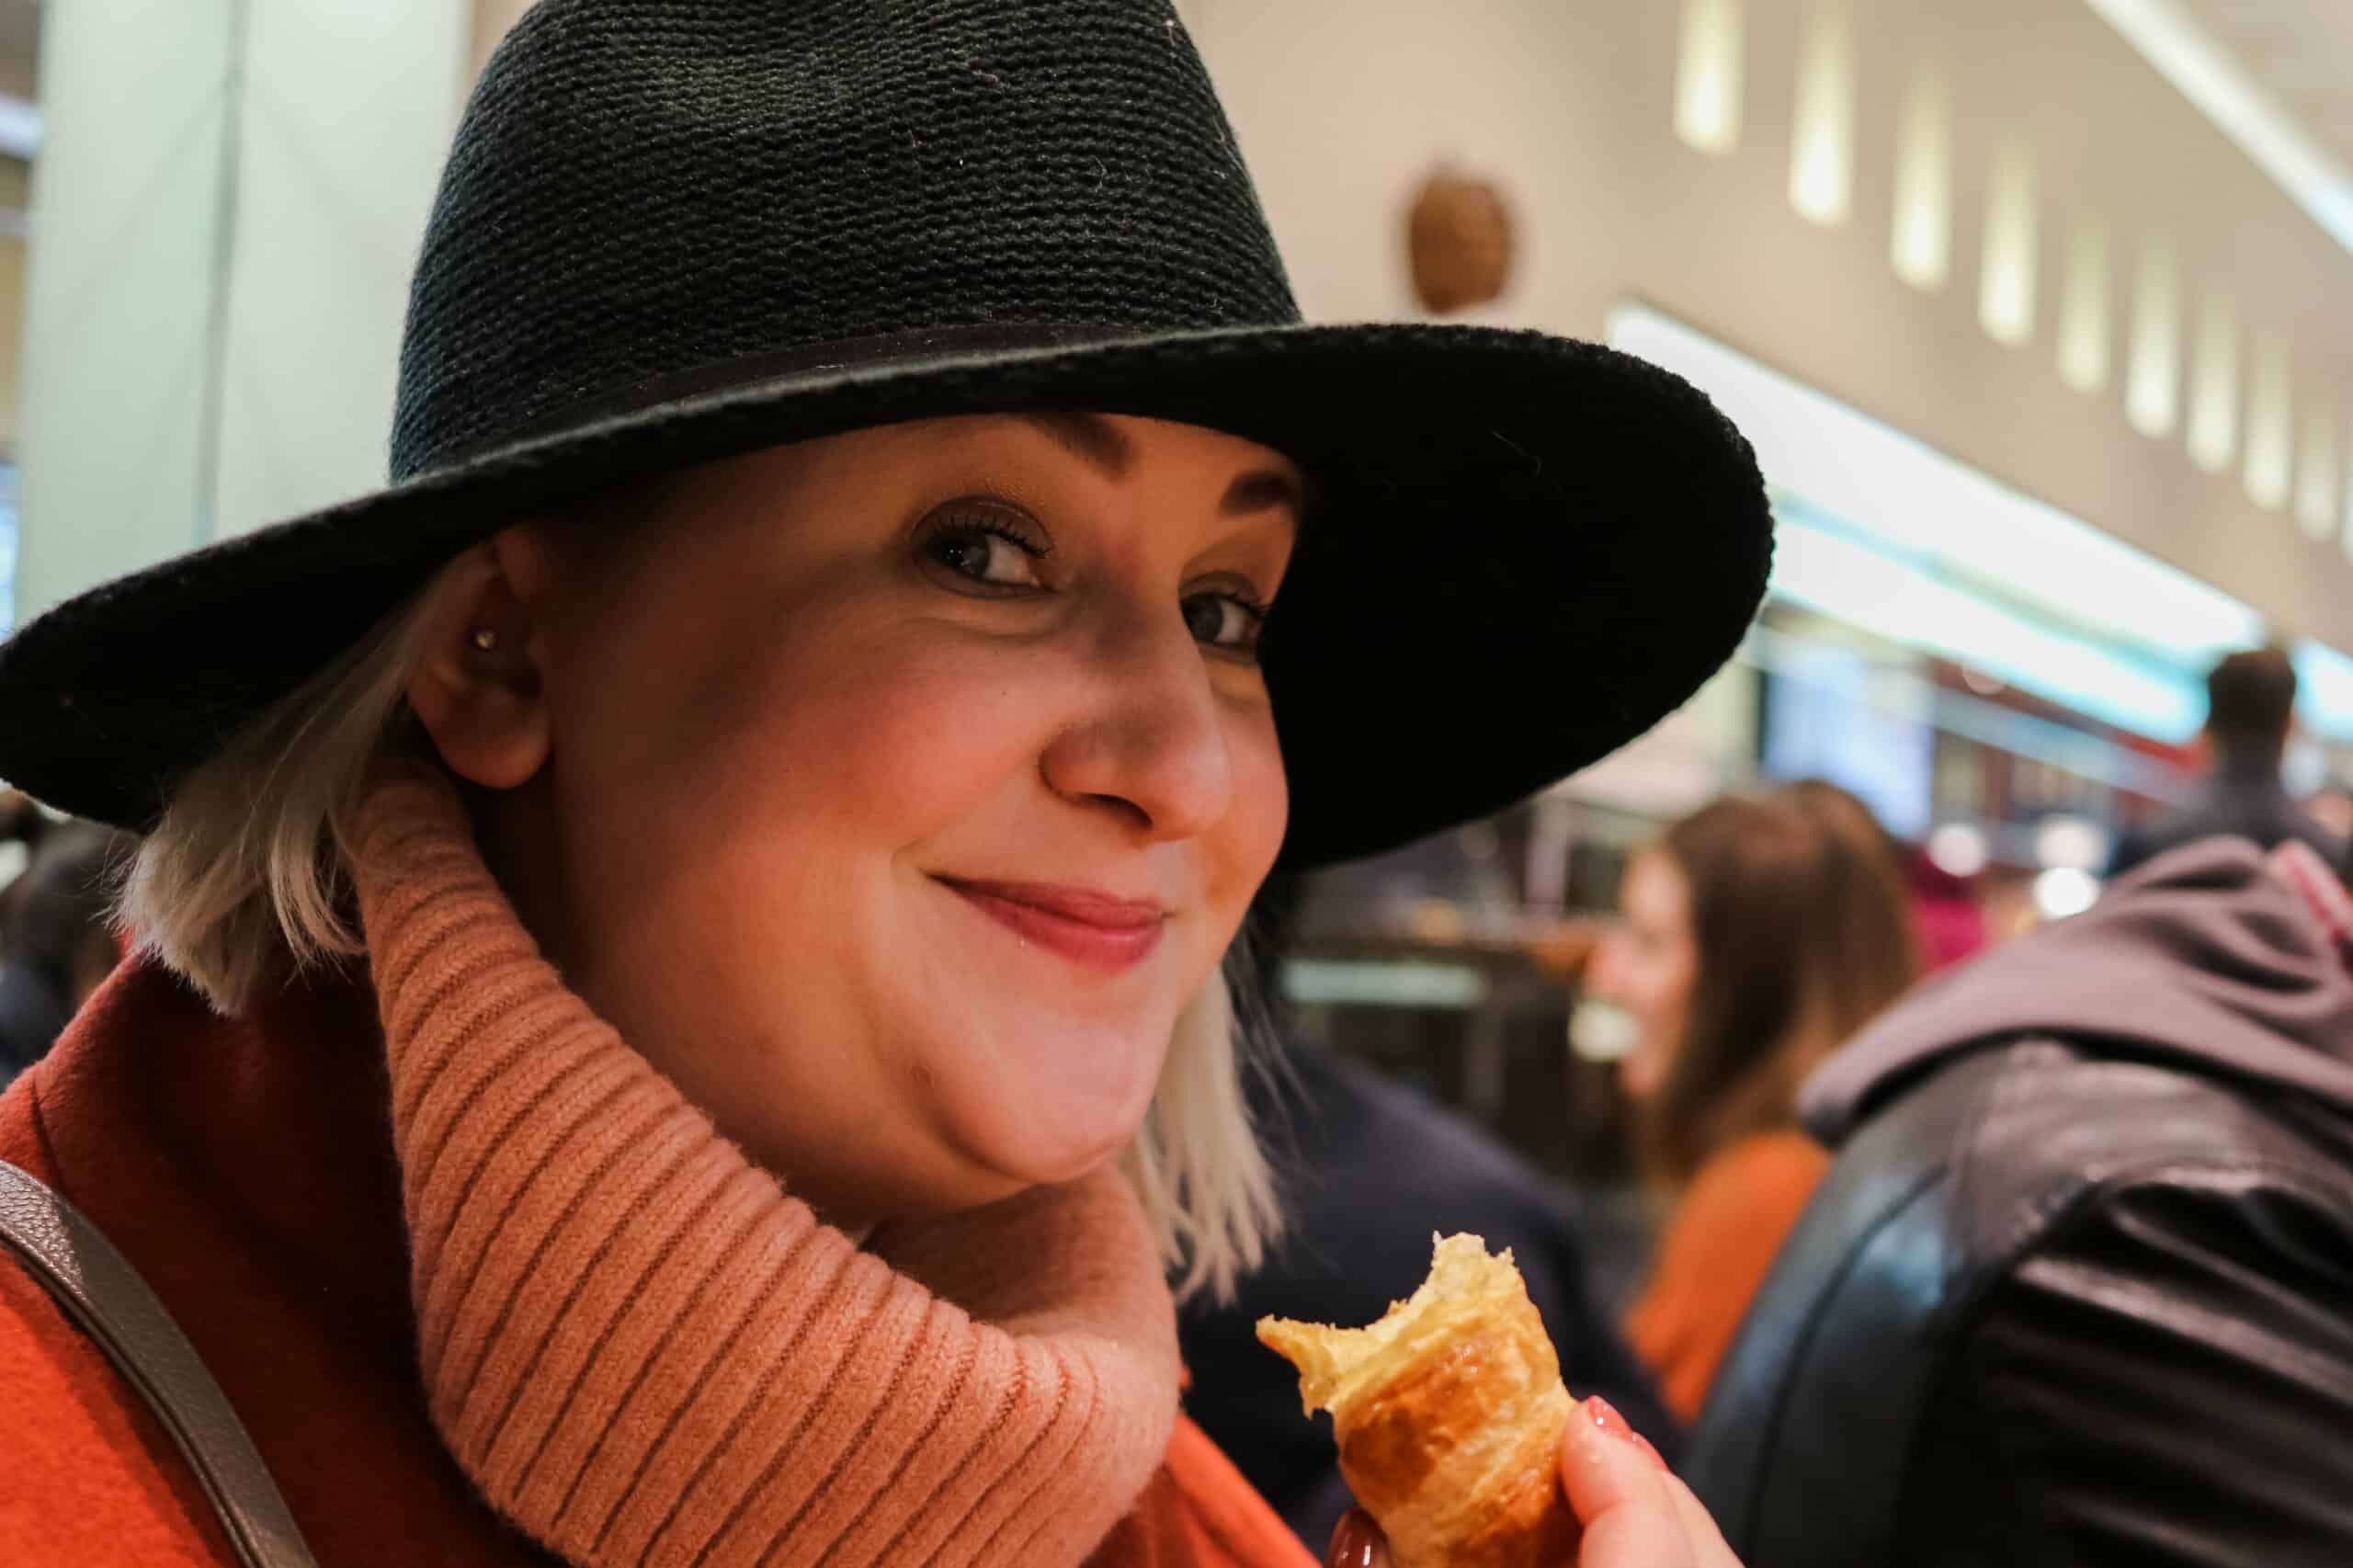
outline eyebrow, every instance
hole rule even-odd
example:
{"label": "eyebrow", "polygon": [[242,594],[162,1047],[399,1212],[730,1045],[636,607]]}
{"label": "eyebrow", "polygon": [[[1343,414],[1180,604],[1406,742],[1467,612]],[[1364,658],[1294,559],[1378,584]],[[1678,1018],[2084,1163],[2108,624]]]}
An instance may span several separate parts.
{"label": "eyebrow", "polygon": [[1263,510],[1287,508],[1295,521],[1302,517],[1308,508],[1304,484],[1290,472],[1268,468],[1250,471],[1233,480],[1221,504],[1222,515],[1237,516]]}
{"label": "eyebrow", "polygon": [[1017,416],[1074,455],[1115,479],[1124,477],[1133,464],[1133,447],[1125,435],[1107,419],[1094,414],[1080,412],[1022,413]]}
{"label": "eyebrow", "polygon": [[[1114,479],[1125,477],[1134,463],[1134,448],[1125,434],[1105,417],[1088,412],[1064,411],[1026,413],[1016,415],[1065,449]],[[1254,469],[1235,477],[1219,506],[1222,515],[1235,516],[1286,506],[1298,517],[1307,509],[1304,484],[1292,472],[1271,467]]]}

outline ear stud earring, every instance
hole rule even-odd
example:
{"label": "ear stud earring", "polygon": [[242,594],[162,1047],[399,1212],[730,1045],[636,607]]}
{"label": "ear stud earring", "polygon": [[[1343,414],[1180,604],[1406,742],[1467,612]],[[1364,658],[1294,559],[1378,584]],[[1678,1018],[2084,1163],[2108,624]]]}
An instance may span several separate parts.
{"label": "ear stud earring", "polygon": [[483,627],[472,631],[472,642],[476,649],[486,653],[495,650],[499,643],[498,634],[494,629]]}

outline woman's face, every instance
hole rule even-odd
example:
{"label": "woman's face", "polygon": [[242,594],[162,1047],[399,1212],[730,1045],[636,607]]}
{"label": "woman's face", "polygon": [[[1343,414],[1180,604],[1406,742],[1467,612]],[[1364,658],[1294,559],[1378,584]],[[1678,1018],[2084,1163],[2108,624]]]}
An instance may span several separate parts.
{"label": "woman's face", "polygon": [[1138,418],[1062,415],[932,420],[830,437],[690,471],[650,502],[646,524],[585,545],[540,528],[500,536],[471,619],[497,632],[488,667],[540,728],[524,750],[468,769],[464,730],[418,708],[458,771],[497,785],[482,814],[487,853],[565,979],[757,1160],[840,1224],[966,1207],[1086,1172],[1126,1143],[1146,1110],[1179,1013],[1211,980],[1284,835],[1288,801],[1273,718],[1252,642],[1292,551],[1301,482],[1284,459],[1235,437]]}
{"label": "woman's face", "polygon": [[1637,1025],[1636,1045],[1620,1063],[1620,1083],[1629,1096],[1639,1101],[1652,1095],[1662,1082],[1683,1031],[1697,970],[1697,948],[1691,926],[1688,881],[1672,857],[1656,847],[1636,856],[1620,882],[1619,923],[1601,943],[1587,978],[1588,988],[1597,995],[1623,1008]]}

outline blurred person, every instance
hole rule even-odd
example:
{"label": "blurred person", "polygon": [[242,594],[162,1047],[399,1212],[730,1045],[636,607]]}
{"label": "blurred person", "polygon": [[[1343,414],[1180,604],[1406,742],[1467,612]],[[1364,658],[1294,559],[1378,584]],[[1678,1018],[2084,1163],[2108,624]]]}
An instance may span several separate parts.
{"label": "blurred person", "polygon": [[[540,0],[495,51],[460,125],[417,267],[385,491],[109,583],[40,617],[0,650],[0,771],[51,805],[142,831],[122,905],[142,949],[0,1101],[11,1202],[61,1194],[143,1275],[193,1355],[168,1384],[127,1379],[17,1262],[0,1271],[0,1562],[82,1567],[222,1562],[229,1543],[189,1461],[248,1437],[233,1471],[334,1566],[765,1562],[1294,1566],[1300,1543],[1182,1413],[1174,1297],[1230,1286],[1277,1228],[1267,1161],[1246,1116],[1231,965],[1243,913],[1269,871],[1358,857],[1495,811],[1641,733],[1732,654],[1764,590],[1771,524],[1752,456],[1707,401],[1665,373],[1586,344],[1480,328],[1303,326],[1205,71],[1164,0],[985,0],[953,7],[775,6],[764,0]],[[1589,1412],[1565,1432],[1558,1471],[1595,1568],[1729,1562],[1680,1483]],[[1580,670],[1567,699],[1525,712],[1502,666]],[[165,1429],[145,1401],[211,1388],[233,1416]]]}
{"label": "blurred person", "polygon": [[7,908],[5,940],[0,940],[0,1087],[45,1052],[116,965],[121,950],[108,918],[109,877],[131,846],[127,835],[95,824],[67,822],[43,830],[24,870],[0,897]]}
{"label": "blurred person", "polygon": [[2235,836],[2204,839],[2159,855],[2087,912],[2019,938],[1917,994],[1830,1058],[1803,1088],[1801,1112],[1836,1158],[1751,1311],[1695,1435],[1692,1482],[1756,1565],[2259,1564],[2308,1568],[2353,1561],[2353,905],[2330,865],[2295,836],[2268,853]]}
{"label": "blurred person", "polygon": [[1859,867],[1899,872],[1903,847],[1864,800],[1844,787],[1822,778],[1805,778],[1788,782],[1770,791],[1770,796],[1789,801],[1824,828],[1841,838]]}
{"label": "blurred person", "polygon": [[2286,652],[2269,647],[2234,653],[2218,661],[2208,675],[2209,714],[2200,740],[2209,766],[2200,798],[2186,808],[2154,824],[2126,827],[2119,835],[2107,871],[2110,878],[2120,876],[2169,848],[2209,836],[2230,835],[2248,838],[2266,850],[2291,838],[2305,843],[2343,877],[2347,868],[2347,842],[2301,808],[2282,784],[2282,763],[2293,729],[2298,677]]}
{"label": "blurred person", "polygon": [[1427,1272],[1431,1234],[1472,1232],[1496,1249],[1509,1247],[1561,1358],[1563,1381],[1580,1394],[1603,1396],[1674,1461],[1680,1430],[1588,1285],[1583,1229],[1572,1198],[1479,1126],[1370,1069],[1320,1046],[1300,1041],[1285,1051],[1280,1073],[1253,1080],[1252,1107],[1279,1156],[1286,1230],[1260,1267],[1242,1279],[1231,1303],[1197,1298],[1179,1312],[1179,1345],[1193,1382],[1186,1410],[1305,1541],[1321,1546],[1350,1503],[1327,1423],[1302,1418],[1297,1371],[1258,1343],[1254,1325],[1265,1314],[1346,1324],[1375,1321]]}
{"label": "blurred person", "polygon": [[1782,787],[1785,796],[1832,831],[1844,835],[1863,864],[1882,862],[1896,874],[1905,889],[1920,960],[1927,972],[1940,971],[1982,950],[1992,939],[1984,913],[1966,881],[1936,865],[1922,850],[1908,847],[1887,830],[1866,802],[1847,790],[1823,778],[1807,778]]}
{"label": "blurred person", "polygon": [[1829,1161],[1795,1119],[1795,1091],[1810,1068],[1914,983],[1920,967],[1900,883],[1883,846],[1785,796],[1725,797],[1676,824],[1630,863],[1620,890],[1620,923],[1603,941],[1587,978],[1591,994],[1632,1016],[1638,1041],[1620,1067],[1620,1083],[1636,1106],[1638,1153],[1649,1181],[1673,1202],[1647,1280],[1624,1318],[1630,1342],[1656,1375],[1670,1409],[1686,1421],[1697,1415],[1749,1300]]}
{"label": "blurred person", "polygon": [[1924,968],[1929,973],[1942,971],[1972,957],[1993,944],[1993,924],[1972,882],[1938,866],[1923,848],[1913,848],[1903,856],[1903,877],[1908,892]]}
{"label": "blurred person", "polygon": [[[1250,916],[1258,1003],[1287,1049],[1245,1082],[1253,1122],[1263,1129],[1278,1172],[1285,1224],[1260,1267],[1239,1280],[1231,1301],[1197,1296],[1179,1309],[1179,1346],[1192,1381],[1186,1410],[1308,1545],[1328,1542],[1350,1501],[1327,1423],[1302,1417],[1296,1369],[1258,1342],[1255,1324],[1265,1314],[1340,1324],[1375,1321],[1427,1272],[1429,1236],[1468,1231],[1511,1251],[1559,1354],[1567,1386],[1610,1402],[1672,1461],[1680,1430],[1589,1288],[1583,1228],[1570,1196],[1479,1125],[1361,1063],[1296,1034],[1278,982],[1283,958],[1293,950],[1311,891],[1311,879],[1279,872],[1263,886]],[[1312,879],[1313,899],[1326,907],[1354,903],[1353,880],[1327,872]]]}
{"label": "blurred person", "polygon": [[30,797],[15,789],[0,788],[0,858],[14,872],[0,872],[7,878],[5,885],[0,885],[0,950],[5,950],[9,914],[9,890],[18,882],[31,855],[52,824],[51,820]]}

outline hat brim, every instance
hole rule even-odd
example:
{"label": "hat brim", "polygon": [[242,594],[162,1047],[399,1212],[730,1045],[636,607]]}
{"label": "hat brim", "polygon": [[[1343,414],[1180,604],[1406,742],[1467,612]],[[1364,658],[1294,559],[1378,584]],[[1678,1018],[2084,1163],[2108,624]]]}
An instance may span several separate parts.
{"label": "hat brim", "polygon": [[392,610],[457,552],[517,519],[629,477],[850,429],[961,413],[1062,408],[1157,417],[1226,430],[1285,453],[1313,477],[1319,503],[1267,631],[1264,656],[1293,801],[1282,863],[1298,869],[1380,851],[1511,804],[1632,740],[1682,703],[1734,652],[1762,597],[1772,550],[1769,507],[1749,446],[1702,394],[1669,372],[1601,347],[1530,331],[1404,324],[1223,330],[802,370],[665,402],[495,450],[323,512],[225,540],[91,590],[39,617],[0,648],[0,776],[59,810],[139,831],[154,824],[177,780]]}

